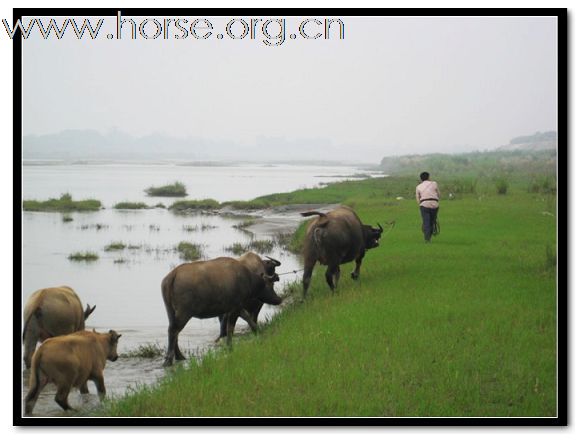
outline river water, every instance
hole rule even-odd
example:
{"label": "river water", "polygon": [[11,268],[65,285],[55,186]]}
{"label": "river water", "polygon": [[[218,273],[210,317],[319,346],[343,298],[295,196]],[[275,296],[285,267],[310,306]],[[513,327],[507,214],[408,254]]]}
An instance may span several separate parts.
{"label": "river water", "polygon": [[[125,355],[144,345],[166,346],[167,318],[160,291],[161,280],[173,267],[183,262],[175,248],[180,241],[187,241],[201,245],[204,259],[235,255],[225,249],[236,242],[246,244],[252,239],[272,239],[273,234],[292,231],[300,220],[296,212],[255,212],[258,223],[247,231],[235,228],[245,217],[222,216],[214,213],[178,215],[161,208],[142,210],[112,210],[114,203],[125,201],[170,205],[176,198],[146,197],[144,188],[180,181],[186,185],[189,199],[213,198],[219,201],[246,200],[262,195],[318,186],[360,175],[361,170],[345,166],[313,166],[244,164],[220,166],[197,166],[173,164],[72,164],[36,162],[22,166],[22,199],[45,199],[58,197],[67,191],[76,199],[95,198],[101,200],[105,209],[91,213],[71,213],[72,221],[64,222],[62,214],[22,212],[22,304],[36,289],[64,285],[72,287],[79,295],[83,304],[97,305],[86,326],[102,332],[113,328],[123,335],[118,348],[120,355]],[[165,373],[161,358],[145,359],[133,357],[120,357],[115,363],[107,362],[105,381],[109,395],[117,396],[138,385],[152,383]],[[192,318],[180,335],[180,347],[191,354],[200,354],[213,346],[219,330],[218,318],[202,320]],[[53,400],[54,390],[50,385],[43,392],[34,410],[34,416],[66,416]],[[277,246],[266,254],[282,261],[277,273],[286,273],[301,267],[298,258]],[[72,407],[81,409],[98,403],[94,386],[89,384],[90,395],[84,397],[73,391],[69,398]],[[75,252],[93,252],[100,256],[95,262],[74,262],[67,257]],[[260,323],[277,313],[278,307],[265,306],[260,315]],[[105,247],[113,242],[122,242],[128,247],[119,251],[105,251]],[[298,277],[294,273],[281,276],[277,290]],[[245,332],[248,328],[244,320],[238,320],[235,333]],[[24,395],[28,385],[28,372],[23,370]]]}

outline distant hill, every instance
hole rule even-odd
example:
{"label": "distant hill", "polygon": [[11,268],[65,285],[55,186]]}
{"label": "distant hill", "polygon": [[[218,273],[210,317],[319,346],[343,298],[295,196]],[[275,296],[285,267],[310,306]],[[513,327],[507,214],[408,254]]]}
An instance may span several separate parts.
{"label": "distant hill", "polygon": [[[333,146],[329,139],[287,139],[283,137],[258,137],[254,144],[246,145],[230,140],[219,140],[196,137],[179,137],[157,133],[139,137],[132,136],[119,130],[114,129],[104,134],[95,130],[67,130],[52,134],[24,136],[22,142],[22,154],[24,160],[63,160],[67,161],[88,160],[93,161],[97,160],[148,161],[152,160],[217,161],[297,161],[333,163],[347,162],[352,163],[352,150],[339,146]],[[333,158],[329,162],[328,151],[333,151]]]}
{"label": "distant hill", "polygon": [[22,154],[24,159],[135,159],[158,159],[170,155],[174,157],[195,159],[211,157],[212,150],[224,150],[236,148],[235,146],[212,143],[200,138],[180,138],[159,134],[153,134],[142,137],[134,137],[118,130],[113,130],[105,134],[92,130],[67,130],[57,133],[38,136],[34,135],[24,136],[22,144]]}
{"label": "distant hill", "polygon": [[498,147],[497,150],[532,150],[536,151],[553,149],[557,150],[558,146],[558,137],[556,131],[549,131],[547,132],[537,132],[533,135],[521,136],[512,139],[508,145]]}

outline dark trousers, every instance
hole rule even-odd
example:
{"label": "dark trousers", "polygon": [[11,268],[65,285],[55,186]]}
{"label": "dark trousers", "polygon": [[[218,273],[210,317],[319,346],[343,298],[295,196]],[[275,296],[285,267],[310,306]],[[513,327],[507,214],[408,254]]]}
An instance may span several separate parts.
{"label": "dark trousers", "polygon": [[427,208],[420,205],[420,211],[422,218],[423,222],[422,229],[424,236],[425,241],[430,241],[433,234],[436,228],[436,222],[437,218],[438,208]]}

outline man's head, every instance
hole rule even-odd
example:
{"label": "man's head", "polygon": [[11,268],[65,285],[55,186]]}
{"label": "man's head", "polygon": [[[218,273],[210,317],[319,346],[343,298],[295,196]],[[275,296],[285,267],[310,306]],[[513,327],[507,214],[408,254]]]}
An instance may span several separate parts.
{"label": "man's head", "polygon": [[422,181],[428,180],[430,176],[428,172],[423,172],[420,175],[421,182]]}

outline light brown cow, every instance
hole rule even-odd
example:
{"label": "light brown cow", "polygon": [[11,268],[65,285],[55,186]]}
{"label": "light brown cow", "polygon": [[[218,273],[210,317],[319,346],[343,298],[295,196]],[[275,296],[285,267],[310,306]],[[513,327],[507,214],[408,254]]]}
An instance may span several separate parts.
{"label": "light brown cow", "polygon": [[23,339],[25,347],[24,358],[26,367],[30,368],[32,355],[38,342],[42,342],[49,337],[60,336],[85,329],[85,321],[95,308],[88,305],[84,311],[79,297],[71,287],[58,287],[41,289],[33,293],[27,301],[24,310],[24,324]]}
{"label": "light brown cow", "polygon": [[108,333],[98,333],[94,331],[80,331],[72,334],[46,339],[33,355],[29,386],[29,391],[25,399],[25,412],[28,416],[32,411],[41,391],[47,383],[51,382],[55,384],[58,389],[54,400],[65,410],[72,409],[68,403],[68,395],[72,387],[80,388],[81,393],[89,393],[86,384],[89,379],[95,383],[99,395],[102,400],[106,392],[103,373],[107,359],[114,362],[118,357],[117,352],[117,343],[121,335],[111,329]]}

